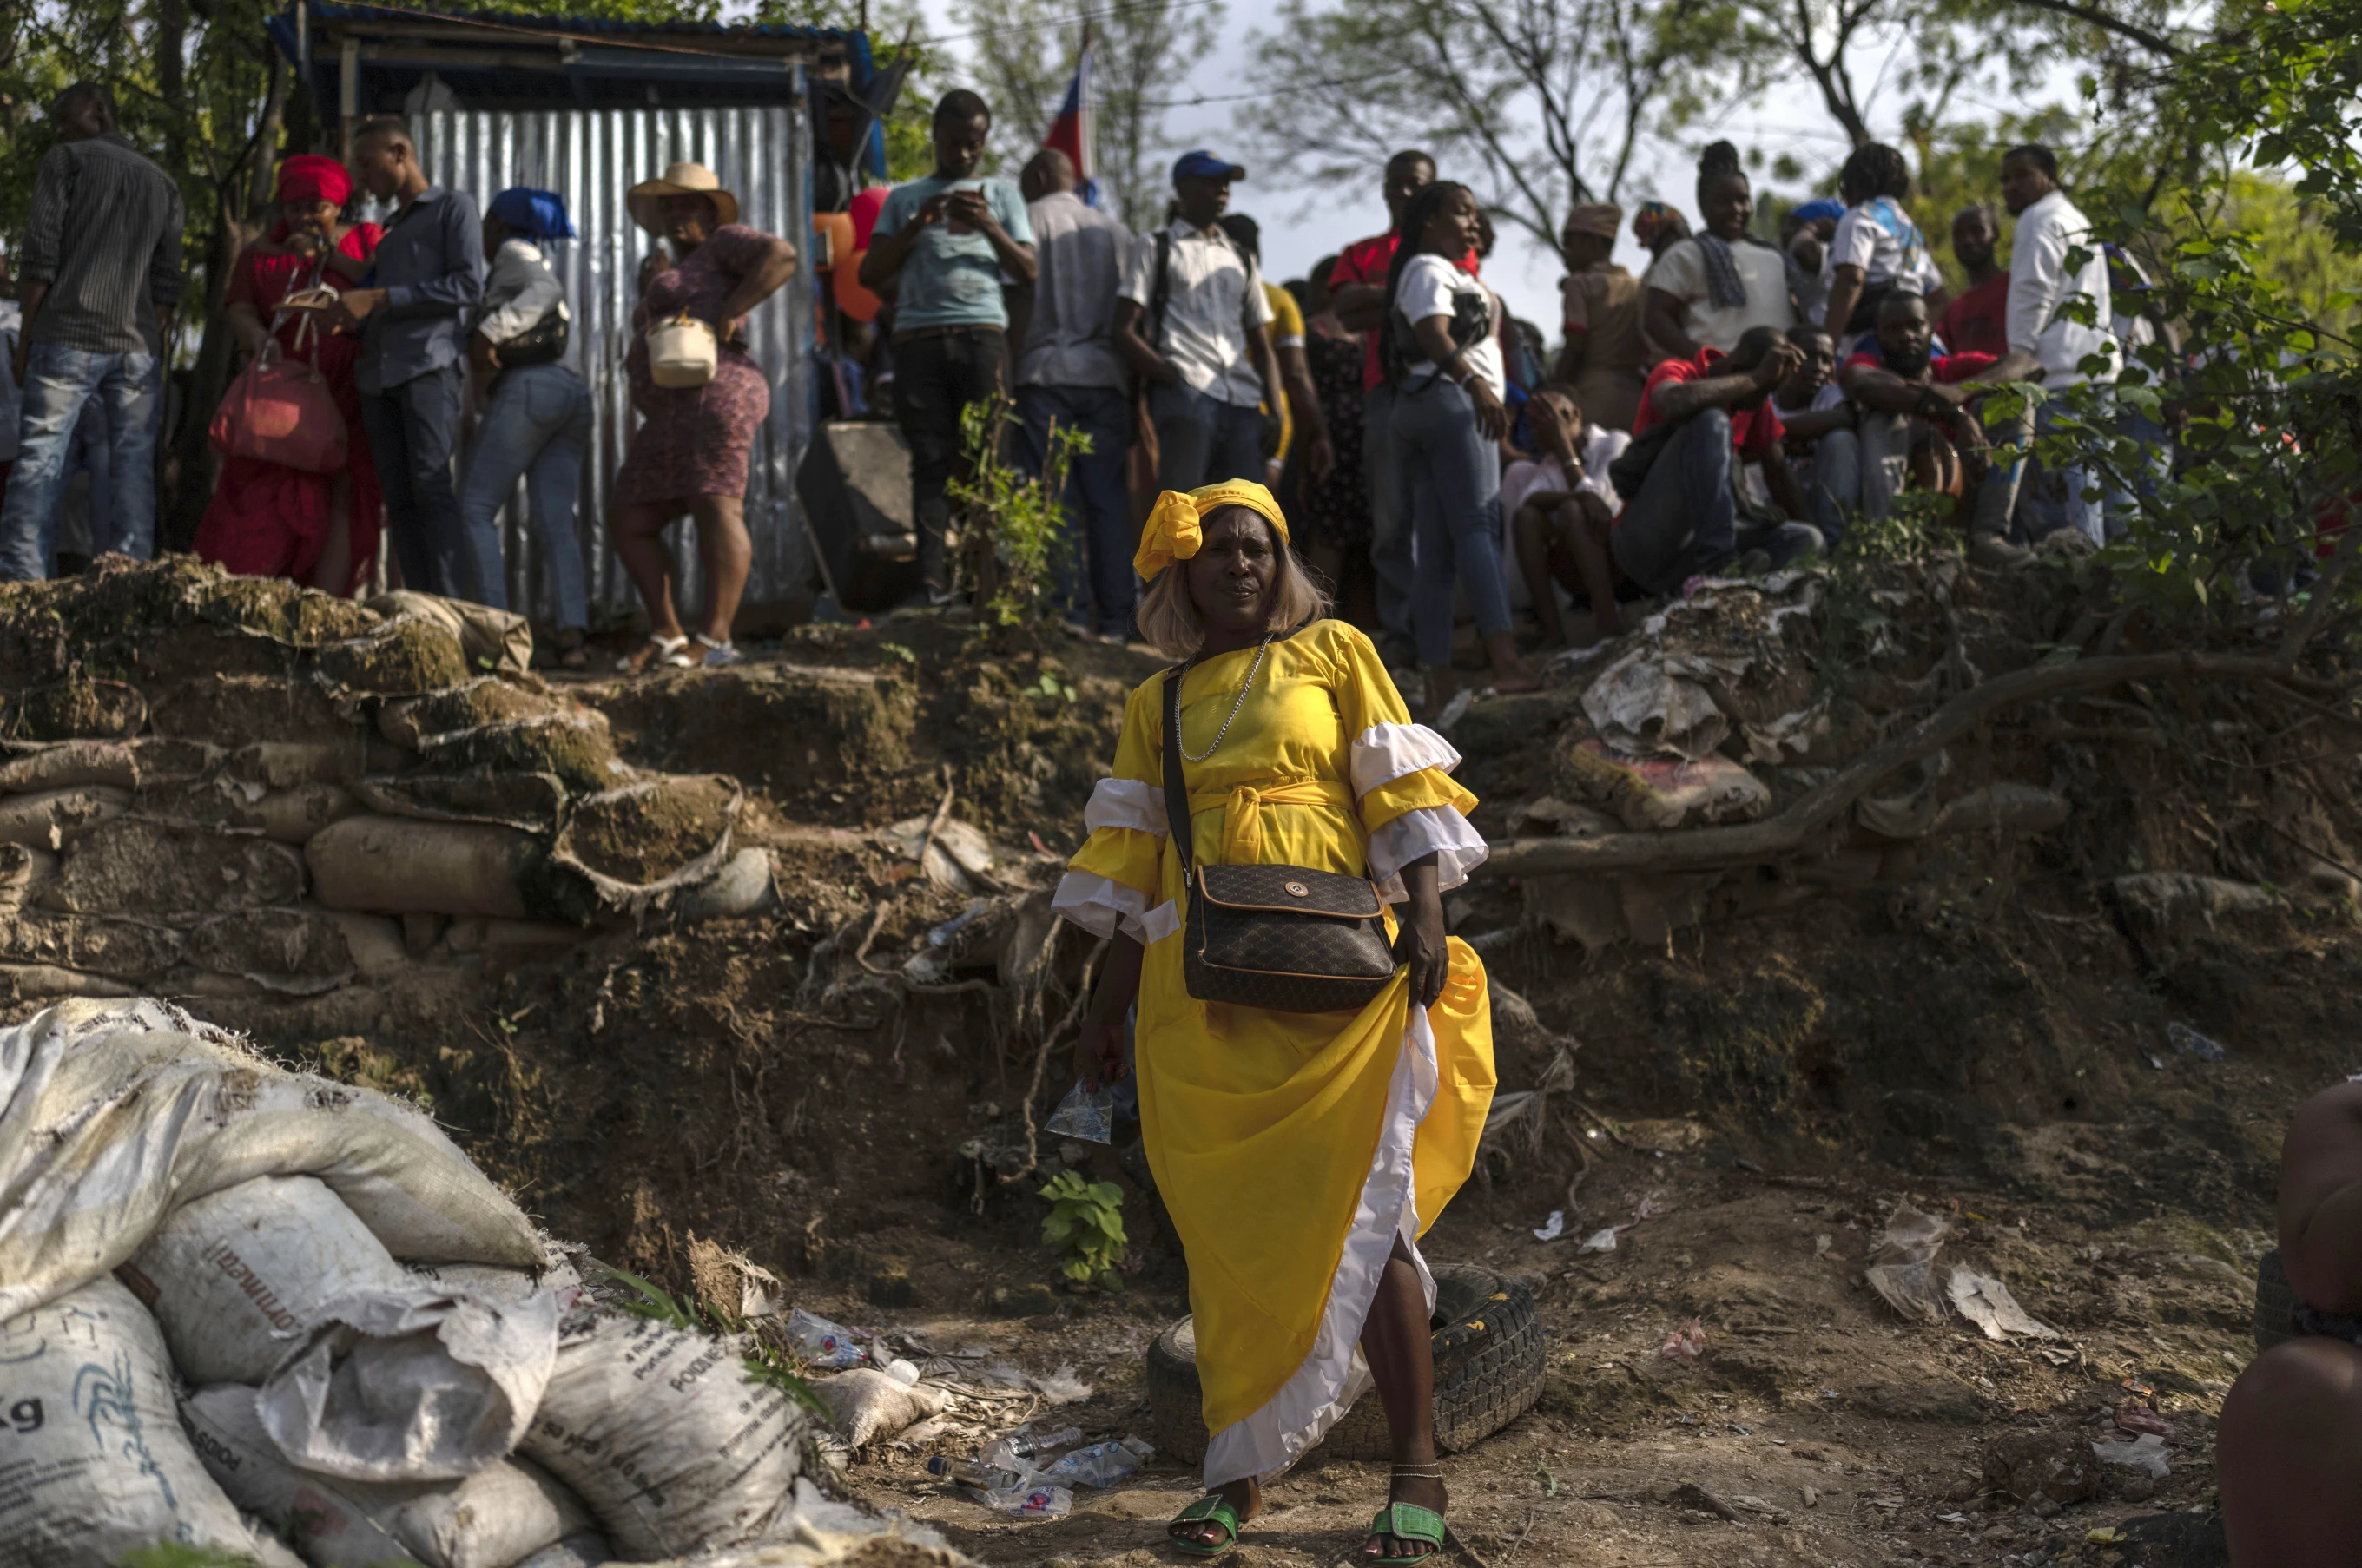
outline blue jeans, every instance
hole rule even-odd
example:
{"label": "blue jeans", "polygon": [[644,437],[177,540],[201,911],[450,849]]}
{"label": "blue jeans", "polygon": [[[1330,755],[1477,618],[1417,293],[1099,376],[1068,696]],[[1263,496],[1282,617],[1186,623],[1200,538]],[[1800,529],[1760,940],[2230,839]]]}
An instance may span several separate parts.
{"label": "blue jeans", "polygon": [[1420,568],[1411,591],[1411,617],[1419,661],[1428,669],[1451,665],[1455,580],[1465,588],[1480,635],[1508,633],[1512,623],[1500,559],[1499,464],[1496,447],[1479,430],[1472,399],[1457,383],[1406,387],[1393,398],[1389,433],[1401,473]]}
{"label": "blue jeans", "polygon": [[579,376],[561,364],[552,363],[505,370],[494,381],[469,461],[459,502],[464,546],[474,579],[483,591],[479,602],[507,609],[502,557],[496,516],[522,477],[526,480],[532,519],[550,570],[560,630],[587,629],[586,572],[576,533],[576,499],[583,456],[589,445],[592,420],[591,396]]}
{"label": "blue jeans", "polygon": [[1263,483],[1266,467],[1261,447],[1264,417],[1258,405],[1226,403],[1186,385],[1152,389],[1151,412],[1159,443],[1158,481],[1160,488],[1185,491],[1235,478]]}
{"label": "blue jeans", "polygon": [[1815,444],[1809,482],[1800,482],[1812,507],[1814,525],[1831,547],[1842,537],[1849,512],[1861,509],[1863,468],[1860,438],[1854,430],[1839,428],[1827,433]]}
{"label": "blue jeans", "polygon": [[1366,392],[1363,452],[1366,491],[1372,522],[1371,557],[1378,616],[1385,630],[1398,636],[1409,635],[1412,623],[1411,599],[1415,579],[1413,539],[1403,472],[1391,431],[1396,392],[1385,382]]}
{"label": "blue jeans", "polygon": [[1611,554],[1619,569],[1651,595],[1674,595],[1691,577],[1711,573],[1729,564],[1742,547],[1765,548],[1775,569],[1819,544],[1819,536],[1810,525],[1792,521],[1741,533],[1732,485],[1735,456],[1729,414],[1711,406],[1693,415],[1657,457],[1639,493],[1631,499],[1611,536]]}
{"label": "blue jeans", "polygon": [[[455,364],[373,393],[360,393],[361,411],[384,501],[386,529],[405,588],[489,603],[465,546],[451,467],[459,436],[463,373]],[[489,591],[504,596],[496,572]]]}
{"label": "blue jeans", "polygon": [[108,503],[104,520],[94,513],[93,555],[117,552],[145,560],[152,557],[155,520],[155,455],[162,406],[160,360],[149,354],[89,352],[54,344],[34,344],[28,349],[19,430],[19,449],[0,517],[0,580],[35,580],[51,575],[61,498],[69,472],[74,431],[86,403],[94,399],[102,405],[108,430]]}
{"label": "blue jeans", "polygon": [[[1994,465],[1981,490],[1974,523],[1975,532],[2008,535],[2014,513],[2027,542],[2036,541],[2063,527],[2075,527],[2095,545],[2104,545],[2107,536],[2103,502],[2083,498],[2094,478],[2079,464],[2052,474],[2036,458],[2030,457],[2010,466]],[[2058,417],[2058,404],[2047,402],[2034,412],[1989,429],[1993,445],[2024,445],[2036,436],[2051,434]]]}
{"label": "blue jeans", "polygon": [[[1025,434],[1025,459],[1028,471],[1038,477],[1047,462],[1050,424],[1088,436],[1092,452],[1073,458],[1062,499],[1073,558],[1063,572],[1060,588],[1070,620],[1089,624],[1096,605],[1096,630],[1104,634],[1129,634],[1135,595],[1126,465],[1131,432],[1131,404],[1128,393],[1113,389],[1021,384],[1017,390],[1017,402]],[[1090,598],[1082,594],[1087,573]]]}

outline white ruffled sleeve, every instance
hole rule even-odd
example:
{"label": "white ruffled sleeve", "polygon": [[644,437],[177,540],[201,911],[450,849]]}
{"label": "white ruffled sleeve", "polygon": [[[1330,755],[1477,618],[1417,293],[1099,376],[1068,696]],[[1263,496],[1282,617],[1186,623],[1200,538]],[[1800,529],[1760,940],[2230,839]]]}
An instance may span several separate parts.
{"label": "white ruffled sleeve", "polygon": [[1398,903],[1408,900],[1400,876],[1403,867],[1430,853],[1436,855],[1440,891],[1448,891],[1466,882],[1473,868],[1486,858],[1489,847],[1464,815],[1453,806],[1418,808],[1403,812],[1371,834],[1368,845],[1369,869],[1385,902]]}
{"label": "white ruffled sleeve", "polygon": [[1432,767],[1449,776],[1462,761],[1462,755],[1439,733],[1421,723],[1383,723],[1371,725],[1352,742],[1349,760],[1352,788],[1357,797],[1400,778]]}

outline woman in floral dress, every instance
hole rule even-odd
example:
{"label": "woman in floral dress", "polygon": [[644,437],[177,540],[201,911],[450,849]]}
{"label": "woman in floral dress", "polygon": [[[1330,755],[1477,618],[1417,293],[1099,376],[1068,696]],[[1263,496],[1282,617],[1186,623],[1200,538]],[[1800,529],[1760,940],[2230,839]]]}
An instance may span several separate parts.
{"label": "woman in floral dress", "polygon": [[[731,630],[751,565],[752,547],[744,515],[752,443],[770,407],[768,380],[744,347],[744,317],[793,275],[797,253],[788,241],[737,223],[738,200],[702,165],[677,162],[659,179],[633,187],[626,200],[635,222],[668,243],[645,265],[627,365],[635,406],[644,420],[615,478],[612,523],[615,547],[649,612],[651,636],[623,663],[635,672],[657,665],[717,668],[739,662]],[[650,328],[684,313],[712,326],[720,348],[712,379],[693,388],[660,388],[652,377],[646,341]],[[693,639],[682,631],[674,593],[678,574],[662,530],[685,513],[694,520],[707,600],[702,623]]]}

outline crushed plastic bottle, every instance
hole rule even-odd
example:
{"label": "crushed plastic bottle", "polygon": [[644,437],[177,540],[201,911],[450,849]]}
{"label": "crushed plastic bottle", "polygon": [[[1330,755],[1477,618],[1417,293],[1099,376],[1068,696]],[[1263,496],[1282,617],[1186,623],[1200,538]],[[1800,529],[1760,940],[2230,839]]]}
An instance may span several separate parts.
{"label": "crushed plastic bottle", "polygon": [[789,1334],[813,1367],[830,1370],[843,1370],[861,1365],[866,1357],[844,1328],[797,1308],[792,1311],[788,1327]]}
{"label": "crushed plastic bottle", "polygon": [[1092,1444],[1065,1455],[1043,1470],[1043,1476],[1050,1481],[1105,1487],[1135,1472],[1153,1449],[1134,1437]]}
{"label": "crushed plastic bottle", "polygon": [[1039,1434],[1016,1433],[1010,1440],[1023,1453],[1037,1454],[1080,1443],[1083,1434],[1078,1427],[1069,1426],[1051,1432]]}
{"label": "crushed plastic bottle", "polygon": [[2168,1038],[2180,1052],[2208,1062],[2222,1062],[2227,1057],[2224,1050],[2218,1043],[2179,1021],[2169,1021],[2167,1028]]}
{"label": "crushed plastic bottle", "polygon": [[1115,1088],[1112,1083],[1103,1082],[1096,1091],[1078,1082],[1043,1125],[1046,1132],[1089,1142],[1111,1143],[1113,1133]]}
{"label": "crushed plastic bottle", "polygon": [[962,1460],[938,1455],[928,1458],[925,1468],[932,1476],[962,1484],[983,1492],[1019,1492],[1027,1488],[1032,1478],[1025,1472],[996,1466],[971,1460]]}
{"label": "crushed plastic bottle", "polygon": [[1051,1485],[1037,1485],[1021,1490],[997,1491],[985,1494],[988,1505],[1005,1514],[1022,1518],[1054,1518],[1065,1517],[1073,1507],[1073,1492],[1066,1486]]}
{"label": "crushed plastic bottle", "polygon": [[907,1359],[897,1358],[886,1364],[881,1369],[889,1375],[905,1386],[915,1386],[922,1376],[919,1368]]}

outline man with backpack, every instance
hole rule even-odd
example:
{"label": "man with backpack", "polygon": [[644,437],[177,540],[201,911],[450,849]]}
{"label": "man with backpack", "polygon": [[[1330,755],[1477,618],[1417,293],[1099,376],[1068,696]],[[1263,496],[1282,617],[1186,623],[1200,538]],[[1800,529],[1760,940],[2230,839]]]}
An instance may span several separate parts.
{"label": "man with backpack", "polygon": [[1149,410],[1157,443],[1159,488],[1186,491],[1232,479],[1263,481],[1265,459],[1278,451],[1284,387],[1274,348],[1263,328],[1274,319],[1256,265],[1220,226],[1232,182],[1244,178],[1243,169],[1200,150],[1185,153],[1174,168],[1176,217],[1162,229],[1136,237],[1114,317],[1117,342],[1135,373],[1149,387]]}

